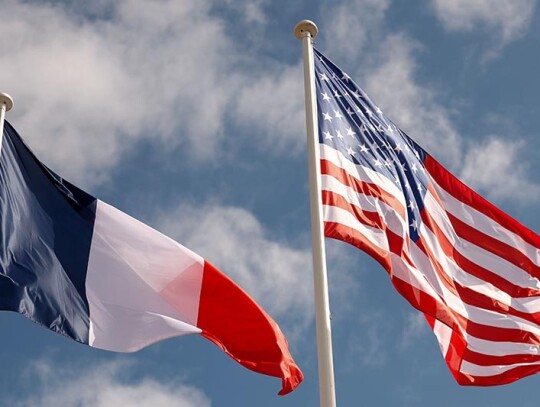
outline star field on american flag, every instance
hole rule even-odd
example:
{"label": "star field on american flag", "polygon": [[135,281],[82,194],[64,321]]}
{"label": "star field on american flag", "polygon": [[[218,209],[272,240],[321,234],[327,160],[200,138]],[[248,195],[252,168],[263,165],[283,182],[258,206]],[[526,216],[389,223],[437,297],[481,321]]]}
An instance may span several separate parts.
{"label": "star field on american flag", "polygon": [[390,120],[385,116],[380,108],[347,75],[315,49],[315,72],[318,90],[317,98],[319,117],[319,142],[333,147],[355,164],[370,168],[386,177],[402,190],[407,204],[407,213],[410,237],[414,240],[418,240],[418,228],[421,221],[420,215],[428,182],[423,162],[426,153]]}

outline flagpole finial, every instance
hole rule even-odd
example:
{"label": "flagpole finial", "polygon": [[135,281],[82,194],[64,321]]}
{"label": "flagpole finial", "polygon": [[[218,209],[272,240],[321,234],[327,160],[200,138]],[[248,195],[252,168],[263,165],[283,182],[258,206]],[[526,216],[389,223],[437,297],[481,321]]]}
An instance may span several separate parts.
{"label": "flagpole finial", "polygon": [[311,38],[315,38],[318,32],[318,30],[317,26],[313,21],[309,20],[302,20],[295,26],[294,31],[295,35],[297,39],[302,40],[307,34],[308,32],[311,37]]}
{"label": "flagpole finial", "polygon": [[8,111],[12,109],[14,103],[12,97],[9,95],[5,93],[0,92],[0,106],[3,105],[5,105],[5,111]]}

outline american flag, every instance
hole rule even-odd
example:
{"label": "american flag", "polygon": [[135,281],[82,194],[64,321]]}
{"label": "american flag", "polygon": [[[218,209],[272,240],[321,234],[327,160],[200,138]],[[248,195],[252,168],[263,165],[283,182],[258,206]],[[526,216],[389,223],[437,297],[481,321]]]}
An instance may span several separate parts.
{"label": "american flag", "polygon": [[495,385],[508,383],[540,371],[540,237],[500,210],[464,184],[443,167],[394,124],[347,75],[315,49],[315,72],[318,112],[322,194],[325,236],[350,243],[371,255],[387,270],[394,286],[412,305],[423,313],[436,336],[448,367],[459,384],[467,385]]}

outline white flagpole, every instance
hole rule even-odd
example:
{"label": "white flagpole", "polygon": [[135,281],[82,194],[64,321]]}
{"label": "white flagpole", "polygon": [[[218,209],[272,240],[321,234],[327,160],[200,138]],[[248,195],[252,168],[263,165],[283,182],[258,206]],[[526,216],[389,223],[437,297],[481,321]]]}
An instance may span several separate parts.
{"label": "white flagpole", "polygon": [[312,21],[304,20],[297,24],[294,31],[297,38],[303,41],[304,71],[305,97],[309,178],[311,217],[313,267],[315,295],[316,321],[320,403],[320,407],[335,407],[336,403],[333,364],[331,329],[324,238],[322,215],[322,204],[320,180],[320,157],[318,137],[318,124],[316,100],[313,43],[318,31],[317,27]]}
{"label": "white flagpole", "polygon": [[13,106],[13,100],[8,94],[4,93],[0,93],[0,150],[2,145],[3,137],[3,131],[4,127],[5,113],[10,110]]}

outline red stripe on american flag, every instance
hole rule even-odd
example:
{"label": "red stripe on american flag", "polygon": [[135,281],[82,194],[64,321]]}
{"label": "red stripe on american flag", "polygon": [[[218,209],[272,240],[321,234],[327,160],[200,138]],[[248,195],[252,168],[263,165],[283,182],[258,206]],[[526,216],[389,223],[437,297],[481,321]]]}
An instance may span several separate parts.
{"label": "red stripe on american flag", "polygon": [[450,194],[460,201],[491,218],[495,222],[505,226],[503,227],[520,236],[523,240],[540,249],[540,236],[495,206],[470,188],[448,171],[432,157],[428,155],[424,162],[425,167],[435,182]]}
{"label": "red stripe on american flag", "polygon": [[[496,255],[521,268],[532,276],[536,278],[540,277],[540,268],[526,255],[517,249],[509,245],[483,233],[463,222],[452,214],[447,213],[450,220],[458,236]],[[516,296],[540,295],[540,291],[536,290],[529,292],[526,290],[522,293]]]}
{"label": "red stripe on american flag", "polygon": [[455,247],[447,238],[427,211],[423,211],[421,215],[424,224],[436,237],[441,248],[449,259],[451,259],[462,269],[469,274],[485,281],[504,292],[516,298],[523,297],[528,297],[532,295],[540,295],[540,291],[530,288],[520,287],[505,279],[495,273],[480,266],[471,261],[461,253],[459,247]]}
{"label": "red stripe on american flag", "polygon": [[527,365],[523,366],[519,366],[508,370],[500,374],[487,376],[478,376],[467,374],[460,372],[455,376],[459,384],[469,386],[491,386],[507,384],[514,382],[520,379],[534,374],[540,372],[540,365]]}
{"label": "red stripe on american flag", "polygon": [[515,354],[498,356],[496,355],[488,355],[476,352],[468,349],[464,355],[464,359],[471,363],[482,366],[512,365],[522,363],[531,363],[540,362],[540,355],[524,354]]}
{"label": "red stripe on american flag", "polygon": [[367,211],[357,206],[350,203],[342,196],[327,190],[322,190],[322,201],[323,205],[335,206],[347,211],[352,215],[360,222],[368,226],[377,228],[384,230],[386,227],[378,213],[376,212]]}
{"label": "red stripe on american flag", "polygon": [[324,221],[324,232],[326,237],[332,238],[346,242],[364,251],[376,260],[386,269],[390,268],[390,257],[389,252],[375,245],[365,238],[363,234],[352,228],[335,222],[330,222]]}

